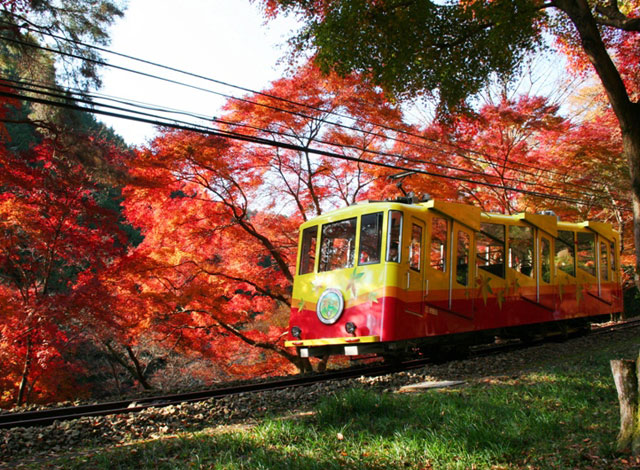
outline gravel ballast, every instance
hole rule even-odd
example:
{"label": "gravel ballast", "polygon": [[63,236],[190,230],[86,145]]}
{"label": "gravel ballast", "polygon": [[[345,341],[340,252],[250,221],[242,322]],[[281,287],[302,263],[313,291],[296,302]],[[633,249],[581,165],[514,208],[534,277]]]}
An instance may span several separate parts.
{"label": "gravel ballast", "polygon": [[188,431],[196,431],[223,426],[242,424],[249,425],[268,415],[275,416],[290,415],[307,411],[322,398],[342,390],[357,387],[366,387],[383,392],[395,392],[408,385],[426,382],[461,381],[468,383],[493,377],[516,377],[535,369],[536,365],[547,360],[553,360],[590,350],[600,349],[615,339],[630,339],[639,337],[636,328],[582,337],[561,343],[549,343],[496,355],[455,361],[437,365],[430,365],[420,369],[370,378],[363,377],[356,379],[343,380],[273,391],[248,393],[198,402],[147,409],[137,413],[82,418],[70,421],[58,422],[46,427],[16,428],[0,430],[0,468],[13,468],[20,462],[37,461],[51,455],[80,452],[89,448],[122,445],[141,440],[155,439]]}

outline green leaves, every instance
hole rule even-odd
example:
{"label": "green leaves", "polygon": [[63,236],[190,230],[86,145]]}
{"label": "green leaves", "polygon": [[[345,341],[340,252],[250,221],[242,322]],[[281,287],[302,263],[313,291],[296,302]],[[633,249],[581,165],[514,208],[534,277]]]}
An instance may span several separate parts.
{"label": "green leaves", "polygon": [[529,0],[484,2],[450,2],[446,3],[417,0],[409,2],[356,0],[337,0],[324,3],[324,7],[318,11],[302,1],[282,3],[282,8],[299,8],[306,16],[306,24],[295,41],[299,47],[307,46],[315,50],[317,61],[324,71],[335,71],[343,75],[353,72],[362,73],[393,95],[399,96],[427,94],[438,95],[442,108],[456,108],[470,96],[480,91],[493,73],[506,78],[516,70],[521,60],[541,43],[539,19],[543,13]]}

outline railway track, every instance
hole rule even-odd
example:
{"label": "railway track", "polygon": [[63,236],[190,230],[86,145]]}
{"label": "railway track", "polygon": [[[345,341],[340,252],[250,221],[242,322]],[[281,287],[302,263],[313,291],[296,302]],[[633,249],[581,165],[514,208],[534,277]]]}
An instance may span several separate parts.
{"label": "railway track", "polygon": [[[358,377],[363,375],[372,376],[383,375],[399,370],[403,370],[400,365],[378,365],[380,366],[352,368],[339,371],[334,371],[261,383],[256,383],[218,389],[140,398],[89,405],[84,405],[43,410],[0,414],[0,429],[16,427],[44,426],[52,424],[56,420],[68,420],[88,416],[101,416],[114,414],[138,412],[151,407],[159,407],[199,401],[244,393],[283,389],[298,386],[306,386],[329,380],[338,380]],[[420,367],[417,363],[412,367]]]}
{"label": "railway track", "polygon": [[[298,377],[291,377],[263,383],[254,383],[217,389],[149,397],[103,403],[24,412],[4,413],[0,414],[0,429],[19,427],[46,426],[55,422],[87,417],[139,412],[145,409],[200,401],[245,393],[284,389],[299,386],[307,386],[325,381],[355,378],[363,376],[372,377],[419,368],[432,363],[430,358],[422,358],[391,364],[385,364],[363,367],[357,367]],[[472,356],[487,356],[529,346],[516,341],[503,344],[496,344],[474,347],[471,352]],[[640,327],[640,320],[632,320],[622,323],[617,323],[597,328],[590,334],[600,334],[624,329]]]}

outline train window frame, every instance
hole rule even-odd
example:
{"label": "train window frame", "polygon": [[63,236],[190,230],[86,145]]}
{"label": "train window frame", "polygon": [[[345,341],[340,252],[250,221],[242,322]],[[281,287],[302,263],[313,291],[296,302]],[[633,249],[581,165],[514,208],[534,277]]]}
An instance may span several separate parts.
{"label": "train window frame", "polygon": [[[554,241],[555,246],[554,251],[554,262],[556,273],[558,269],[567,274],[575,278],[577,273],[576,268],[575,232],[568,230],[558,230],[558,235]],[[565,248],[571,251],[570,252],[572,263],[570,264],[560,264],[559,255]],[[566,236],[570,234],[571,238],[571,242],[568,237]],[[570,268],[570,271],[564,268],[566,267]]]}
{"label": "train window frame", "polygon": [[423,227],[415,223],[412,223],[411,236],[409,247],[409,257],[408,255],[410,269],[419,272],[421,271],[422,259],[422,251]]}
{"label": "train window frame", "polygon": [[612,279],[615,279],[616,268],[617,264],[616,254],[616,243],[614,242],[610,242],[610,253],[611,253],[610,257],[611,271],[614,276]]}
{"label": "train window frame", "polygon": [[[577,232],[576,241],[576,261],[577,267],[586,273],[594,277],[598,276],[597,275],[596,241],[596,234],[592,232]],[[585,244],[589,244],[588,248]]]}
{"label": "train window frame", "polygon": [[599,244],[600,246],[599,261],[600,277],[601,281],[609,281],[609,260],[607,243],[601,240]]}
{"label": "train window frame", "polygon": [[[431,221],[430,257],[430,262],[429,264],[432,269],[446,273],[447,271],[447,244],[449,229],[449,221],[446,217],[434,216]],[[438,230],[444,229],[444,238],[434,237],[436,224],[440,224],[440,220],[444,223],[444,227],[439,227]],[[434,241],[439,242],[438,244],[434,244]],[[434,259],[434,253],[437,255]]]}
{"label": "train window frame", "polygon": [[[402,239],[404,216],[403,211],[393,210],[388,210],[387,235],[386,260],[388,262],[402,263],[402,252],[401,248],[402,244]],[[394,226],[394,216],[399,215],[399,223]],[[397,227],[397,233],[393,228]]]}
{"label": "train window frame", "polygon": [[[355,266],[355,262],[357,231],[357,217],[352,217],[345,219],[343,219],[328,223],[322,224],[321,234],[319,259],[318,272],[328,272],[343,269],[353,268]],[[337,265],[334,267],[330,264],[331,258],[324,260],[325,252],[325,246],[326,240],[335,240],[338,238],[327,238],[327,232],[333,227],[343,223],[348,223],[352,224],[352,229],[353,233],[346,256],[346,264],[342,265]],[[346,237],[341,239],[348,240]]]}
{"label": "train window frame", "polygon": [[[360,228],[358,236],[358,265],[361,266],[377,264],[381,263],[382,234],[384,213],[382,211],[360,215]],[[365,223],[365,219],[370,217],[375,217],[375,235],[372,239],[375,246],[371,246],[364,252],[363,241],[366,229]]]}
{"label": "train window frame", "polygon": [[[509,268],[527,277],[534,278],[535,272],[535,251],[534,232],[533,227],[526,225],[509,225],[508,234],[508,246]],[[525,236],[521,235],[529,234]]]}
{"label": "train window frame", "polygon": [[[299,270],[298,275],[303,275],[313,273],[315,272],[315,263],[317,255],[318,239],[318,225],[313,225],[315,226],[308,227],[303,230],[301,236],[301,244],[299,266]],[[308,234],[312,236],[308,239],[309,243],[306,243]]]}
{"label": "train window frame", "polygon": [[[470,268],[471,238],[470,234],[463,230],[458,230],[456,249],[456,282],[460,285],[467,287],[469,284],[470,272]],[[466,247],[464,243],[464,238],[466,238]]]}
{"label": "train window frame", "polygon": [[[505,264],[505,242],[506,228],[504,224],[486,223],[480,223],[480,230],[476,234],[475,240],[476,244],[476,266],[484,271],[493,275],[504,279],[506,274]],[[502,248],[497,252],[501,255],[497,259],[501,259],[501,263],[497,263],[489,264],[494,254],[490,247]],[[479,244],[485,241],[489,250],[486,254],[486,257],[481,254]],[[489,230],[490,226],[501,228],[502,233],[501,238],[499,233],[495,232],[493,233]]]}
{"label": "train window frame", "polygon": [[551,252],[552,252],[551,245],[551,241],[547,237],[541,236],[540,239],[540,279],[547,284],[551,283],[551,271],[552,267]]}

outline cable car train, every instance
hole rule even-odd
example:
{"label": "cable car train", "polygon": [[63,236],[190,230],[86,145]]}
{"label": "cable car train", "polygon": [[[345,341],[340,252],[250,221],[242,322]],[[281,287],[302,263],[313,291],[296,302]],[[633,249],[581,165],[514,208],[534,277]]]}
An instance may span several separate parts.
{"label": "cable car train", "polygon": [[462,347],[494,340],[496,336],[526,338],[587,329],[593,318],[622,312],[622,300],[619,267],[620,236],[609,224],[592,221],[577,223],[562,222],[553,214],[545,213],[508,215],[482,212],[475,206],[432,200],[417,202],[410,198],[400,198],[396,201],[361,203],[331,212],[308,221],[301,226],[289,329],[285,346],[296,348],[300,357],[317,357],[335,354],[353,356],[373,353],[391,356],[417,350],[427,354],[444,347]]}

